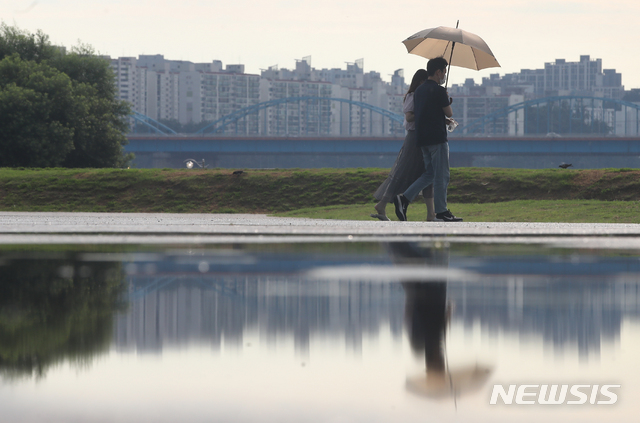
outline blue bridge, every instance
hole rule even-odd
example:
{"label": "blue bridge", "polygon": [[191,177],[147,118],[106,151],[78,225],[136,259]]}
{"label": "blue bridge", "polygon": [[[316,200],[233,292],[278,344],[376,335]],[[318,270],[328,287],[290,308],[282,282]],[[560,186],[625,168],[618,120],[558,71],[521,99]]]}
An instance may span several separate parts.
{"label": "blue bridge", "polygon": [[[210,167],[231,168],[312,168],[331,167],[335,168],[368,167],[388,168],[392,165],[403,142],[403,138],[263,138],[171,136],[153,137],[130,136],[126,151],[136,153],[135,165],[139,167],[159,167],[178,168],[185,167],[186,160],[192,160]],[[449,141],[452,166],[531,168],[551,168],[563,163],[571,163],[574,168],[640,167],[640,137],[629,138],[615,137],[571,138],[475,137],[450,137]]]}
{"label": "blue bridge", "polygon": [[[532,100],[507,107],[459,126],[450,136],[451,166],[541,168],[556,167],[561,163],[571,163],[574,168],[640,167],[640,106],[619,100],[582,96],[557,96]],[[402,120],[402,116],[364,103],[341,99],[310,97],[291,97],[257,104],[237,111],[208,124],[193,134],[178,134],[163,124],[138,113],[132,116],[136,122],[150,129],[153,135],[130,135],[126,150],[136,154],[135,165],[139,167],[184,167],[186,163],[209,167],[236,168],[267,168],[374,167],[387,168],[391,166],[402,144],[402,137],[334,137],[320,134],[288,137],[232,136],[220,134],[246,117],[265,109],[291,103],[326,101],[338,101],[378,114],[398,125]]]}

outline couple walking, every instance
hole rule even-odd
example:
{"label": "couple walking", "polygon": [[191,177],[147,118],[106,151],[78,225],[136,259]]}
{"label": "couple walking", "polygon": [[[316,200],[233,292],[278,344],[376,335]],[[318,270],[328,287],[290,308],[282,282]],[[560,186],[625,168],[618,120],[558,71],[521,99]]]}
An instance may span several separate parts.
{"label": "couple walking", "polygon": [[426,71],[422,69],[417,71],[413,77],[404,101],[403,110],[405,117],[404,125],[407,132],[404,143],[388,177],[373,195],[379,202],[374,206],[376,213],[370,216],[382,220],[389,220],[385,212],[387,203],[394,201],[396,215],[400,221],[406,221],[408,205],[422,192],[427,208],[427,221],[457,222],[463,219],[454,216],[447,208],[447,189],[450,175],[449,166],[449,148],[447,136],[447,125],[453,115],[450,98],[445,88],[440,86],[446,82],[447,60],[440,57],[429,60]]}

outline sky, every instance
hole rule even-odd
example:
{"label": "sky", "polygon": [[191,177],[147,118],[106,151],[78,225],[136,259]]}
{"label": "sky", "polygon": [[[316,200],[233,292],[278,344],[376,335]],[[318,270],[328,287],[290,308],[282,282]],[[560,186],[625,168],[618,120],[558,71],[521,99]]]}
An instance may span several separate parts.
{"label": "sky", "polygon": [[602,59],[603,69],[615,69],[622,74],[622,82],[626,89],[640,88],[639,60],[636,51],[640,38],[640,3],[636,0],[417,0],[323,0],[319,2],[295,0],[1,0],[0,19],[6,24],[31,32],[43,30],[54,44],[71,47],[80,43],[89,44],[99,53],[113,57],[161,54],[167,59],[206,62],[221,60],[224,64],[245,64],[245,72],[257,74],[270,66],[293,69],[296,61],[310,55],[314,68],[345,68],[345,63],[364,58],[364,72],[378,71],[386,82],[396,69],[404,69],[407,80],[418,69],[426,65],[426,59],[407,53],[402,41],[416,32],[439,26],[459,27],[480,36],[489,46],[502,67],[475,71],[452,67],[449,84],[463,83],[466,78],[474,78],[477,83],[494,72],[502,75],[526,69],[537,69],[560,58],[574,63],[582,55]]}

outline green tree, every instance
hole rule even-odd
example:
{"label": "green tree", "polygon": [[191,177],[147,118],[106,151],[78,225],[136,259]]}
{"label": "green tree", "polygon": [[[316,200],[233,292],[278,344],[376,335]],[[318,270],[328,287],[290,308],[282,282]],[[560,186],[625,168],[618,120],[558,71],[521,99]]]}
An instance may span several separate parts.
{"label": "green tree", "polygon": [[123,167],[134,155],[123,156],[123,146],[127,144],[126,134],[130,128],[127,119],[131,112],[129,103],[118,99],[113,73],[108,60],[97,56],[91,47],[83,45],[71,50],[69,54],[58,56],[53,63],[55,67],[70,77],[74,86],[76,94],[83,98],[86,109],[86,114],[82,120],[77,122],[74,140],[74,150],[67,156],[64,167]]}
{"label": "green tree", "polygon": [[53,59],[61,54],[62,50],[51,45],[48,36],[40,31],[34,34],[31,34],[14,27],[9,26],[4,23],[0,23],[0,59],[17,53],[23,60],[39,62]]}
{"label": "green tree", "polygon": [[90,46],[83,45],[73,48],[68,54],[62,49],[51,45],[46,35],[42,33],[30,34],[0,23],[0,121],[0,166],[50,167],[54,166],[77,167],[121,167],[127,164],[133,155],[124,155],[124,147],[127,143],[126,133],[128,129],[129,104],[118,99],[114,81],[114,75],[107,60],[96,55]]}
{"label": "green tree", "polygon": [[68,155],[74,148],[73,137],[74,133],[73,122],[78,110],[78,103],[75,98],[71,81],[68,76],[45,64],[22,60],[15,54],[0,61],[0,166],[7,167],[15,166],[44,167],[60,166]]}

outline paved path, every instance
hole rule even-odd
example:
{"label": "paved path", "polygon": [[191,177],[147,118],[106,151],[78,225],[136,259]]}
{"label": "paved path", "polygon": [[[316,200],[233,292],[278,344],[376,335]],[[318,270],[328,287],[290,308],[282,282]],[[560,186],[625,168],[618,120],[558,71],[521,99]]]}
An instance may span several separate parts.
{"label": "paved path", "polygon": [[265,215],[231,214],[87,213],[64,213],[0,212],[0,244],[33,243],[161,243],[172,242],[181,243],[204,242],[305,242],[359,240],[435,240],[481,242],[568,243],[575,245],[603,247],[640,248],[640,224],[603,224],[462,222],[458,223],[357,221],[270,217]]}

